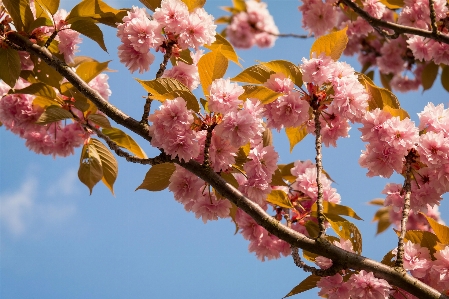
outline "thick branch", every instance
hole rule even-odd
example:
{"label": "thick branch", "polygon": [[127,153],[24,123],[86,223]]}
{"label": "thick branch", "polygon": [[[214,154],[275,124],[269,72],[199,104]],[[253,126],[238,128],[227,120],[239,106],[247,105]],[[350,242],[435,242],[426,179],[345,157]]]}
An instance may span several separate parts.
{"label": "thick branch", "polygon": [[57,71],[64,77],[86,97],[94,103],[98,108],[101,111],[117,123],[129,129],[149,141],[152,141],[149,133],[148,125],[142,124],[126,114],[102,98],[98,92],[88,86],[89,85],[80,78],[77,75],[73,70],[55,56],[47,49],[33,43],[16,32],[8,34],[8,40],[26,51],[40,58]]}
{"label": "thick branch", "polygon": [[[227,198],[250,216],[260,225],[264,227],[267,231],[292,245],[331,259],[337,261],[342,267],[373,272],[379,278],[385,279],[391,284],[401,288],[422,299],[449,299],[449,298],[422,282],[406,274],[399,272],[388,266],[362,256],[348,252],[333,245],[325,239],[313,240],[283,225],[268,214],[258,205],[246,197],[212,170],[204,167],[195,161],[190,161],[186,163],[177,161],[179,164],[208,183],[222,195]],[[55,69],[94,103],[98,106],[100,110],[113,120],[144,138],[150,140],[147,129],[134,119],[125,114],[101,98],[96,91],[91,88],[84,82],[69,68],[56,58],[46,49],[33,44],[16,33],[9,35],[10,40],[30,53],[39,57]]]}
{"label": "thick branch", "polygon": [[432,39],[436,41],[444,43],[449,44],[449,36],[447,36],[429,31],[411,27],[401,25],[385,21],[375,18],[370,15],[365,11],[357,6],[358,5],[350,0],[340,0],[340,2],[346,5],[356,12],[359,16],[366,20],[371,26],[376,27],[381,27],[391,29],[397,34],[411,34],[428,38]]}
{"label": "thick branch", "polygon": [[405,169],[406,167],[405,175],[405,179],[403,189],[404,194],[405,192],[401,223],[401,228],[400,235],[398,238],[398,246],[396,262],[396,267],[404,268],[403,267],[404,243],[404,237],[405,239],[407,221],[409,217],[410,209],[411,186],[412,174],[412,166],[414,151],[410,151],[406,158],[406,162]]}

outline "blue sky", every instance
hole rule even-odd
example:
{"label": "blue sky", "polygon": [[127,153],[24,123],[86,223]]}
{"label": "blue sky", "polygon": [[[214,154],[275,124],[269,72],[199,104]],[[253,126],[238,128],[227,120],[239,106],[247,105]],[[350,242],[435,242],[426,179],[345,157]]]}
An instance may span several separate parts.
{"label": "blue sky", "polygon": [[[0,298],[260,298],[281,298],[307,276],[288,258],[261,263],[247,248],[248,244],[240,235],[234,235],[234,226],[228,219],[204,224],[191,213],[186,213],[181,205],[175,202],[169,192],[150,193],[144,190],[134,191],[143,179],[149,167],[127,163],[119,158],[119,175],[115,185],[115,197],[102,185],[98,183],[90,197],[87,188],[78,181],[77,174],[80,150],[70,157],[57,159],[32,153],[24,147],[24,141],[0,127]],[[363,147],[359,132],[354,126],[350,132],[351,138],[338,140],[338,147],[324,149],[324,167],[336,182],[334,186],[342,196],[342,204],[351,206],[364,220],[356,222],[363,234],[363,255],[379,260],[388,251],[396,246],[395,234],[392,230],[375,237],[375,225],[370,223],[376,208],[367,205],[368,201],[381,196],[381,191],[388,180],[378,178],[370,179],[365,176],[366,171],[358,166],[358,158]],[[130,74],[117,60],[118,39],[110,28],[105,28],[106,43],[109,53],[105,53],[95,44],[84,38],[79,55],[90,55],[100,61],[112,60],[109,66],[119,72],[109,73],[112,94],[110,101],[133,117],[140,118],[145,92],[133,78],[152,79],[160,60],[160,55],[148,74]],[[299,64],[302,57],[307,57],[313,39],[278,39],[273,49],[253,49],[238,52],[245,68],[255,64],[256,60],[265,61],[284,59]],[[297,8],[300,2],[291,0],[266,1],[276,23],[282,33],[303,33]],[[416,121],[416,114],[430,101],[447,103],[448,95],[437,82],[432,91],[397,94],[404,107]],[[313,140],[309,136],[291,152],[282,131],[274,136],[281,158],[279,163],[287,163],[297,160],[313,159]],[[226,14],[217,7],[231,5],[231,1],[208,0],[205,9],[216,17]],[[139,1],[107,1],[114,7],[142,6]],[[135,137],[150,157],[158,153],[138,137]],[[235,76],[241,69],[231,63],[227,76]],[[295,298],[317,298],[316,289]],[[342,57],[358,70],[362,67],[352,58]],[[64,7],[69,9],[75,5],[76,1],[62,1]],[[402,183],[397,175],[389,181]],[[447,203],[443,202],[440,210],[447,211]]]}

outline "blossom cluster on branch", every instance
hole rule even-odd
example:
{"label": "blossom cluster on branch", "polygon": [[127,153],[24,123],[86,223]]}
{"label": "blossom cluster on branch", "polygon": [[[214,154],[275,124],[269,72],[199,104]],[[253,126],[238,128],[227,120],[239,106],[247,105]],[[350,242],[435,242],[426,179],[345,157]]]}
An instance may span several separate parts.
{"label": "blossom cluster on branch", "polygon": [[[341,55],[357,53],[367,69],[375,64],[394,89],[405,91],[416,88],[429,65],[449,65],[449,45],[434,39],[427,40],[415,35],[402,36],[372,24],[343,0],[339,2],[315,0],[304,1],[300,8],[304,27],[317,38],[312,46],[311,55],[298,65],[284,60],[261,62],[244,70],[234,78],[225,78],[229,61],[240,65],[238,56],[231,44],[243,48],[272,46],[279,33],[265,4],[257,0],[235,1],[231,16],[219,19],[218,23],[228,23],[224,36],[216,33],[214,18],[203,9],[204,1],[177,0],[141,1],[154,13],[148,13],[146,8],[114,9],[101,0],[85,0],[68,12],[58,9],[59,1],[0,0],[0,64],[12,67],[0,70],[0,120],[5,128],[26,139],[26,146],[38,153],[56,156],[66,156],[74,153],[74,148],[82,146],[78,177],[91,190],[100,180],[112,191],[119,167],[112,152],[133,162],[152,165],[138,189],[158,191],[168,188],[176,200],[205,223],[222,218],[231,218],[238,230],[249,243],[249,248],[261,261],[292,255],[295,264],[313,274],[287,295],[293,295],[315,286],[320,287],[319,295],[331,298],[446,298],[443,294],[449,287],[449,228],[439,223],[438,206],[449,186],[448,161],[448,110],[442,105],[428,104],[419,115],[420,124],[416,126],[390,90],[378,87],[367,74],[358,73],[347,63],[338,61]],[[362,238],[357,226],[344,217],[361,219],[351,208],[341,204],[341,198],[322,165],[322,145],[337,147],[338,138],[346,138],[353,123],[361,124],[362,140],[368,143],[359,160],[360,165],[368,170],[367,176],[389,177],[395,172],[404,176],[404,184],[388,184],[382,192],[386,195],[384,211],[399,230],[398,246],[380,263],[361,257]],[[108,63],[75,55],[82,33],[106,50],[98,22],[115,28],[121,43],[118,49],[119,60],[132,72],[147,72],[156,59],[153,53],[161,52],[163,58],[154,80],[137,80],[148,93],[142,120],[137,122],[106,101],[111,94],[107,81]],[[447,35],[447,4],[440,1],[405,1],[398,14],[387,1],[366,0],[356,4],[372,17]],[[271,130],[285,131],[292,148],[309,133],[315,137],[316,162],[298,160],[288,164],[278,164],[279,156],[271,137]],[[150,160],[137,143],[124,132],[111,126],[110,119],[133,131],[162,153]],[[304,258],[316,264],[318,269],[303,262],[297,253],[298,247],[302,248]],[[191,91],[201,85],[205,99],[198,99]],[[413,71],[416,77],[412,80],[401,74],[404,70]],[[151,109],[152,101],[161,101],[160,107]],[[169,60],[174,67],[167,70]]]}

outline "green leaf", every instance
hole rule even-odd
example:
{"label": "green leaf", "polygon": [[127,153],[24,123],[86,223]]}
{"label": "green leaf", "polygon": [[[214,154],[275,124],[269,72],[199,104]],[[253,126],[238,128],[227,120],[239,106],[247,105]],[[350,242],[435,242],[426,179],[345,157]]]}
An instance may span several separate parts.
{"label": "green leaf", "polygon": [[232,0],[234,7],[238,12],[242,11],[246,11],[246,4],[244,0]]}
{"label": "green leaf", "polygon": [[282,60],[273,60],[275,61],[265,62],[260,63],[276,73],[281,73],[293,81],[296,86],[300,87],[303,85],[302,74],[298,66],[288,61]]}
{"label": "green leaf", "polygon": [[175,170],[175,165],[172,163],[161,163],[163,164],[158,164],[151,167],[147,173],[142,183],[136,190],[143,189],[151,191],[159,191],[163,190],[168,187],[170,183],[169,179]]}
{"label": "green leaf", "polygon": [[392,9],[398,9],[403,7],[404,5],[404,0],[379,0],[379,2],[380,2],[386,6],[387,8]]}
{"label": "green leaf", "polygon": [[385,200],[381,198],[378,198],[374,199],[369,202],[368,203],[368,204],[375,205],[384,206],[384,202]]}
{"label": "green leaf", "polygon": [[162,0],[139,0],[140,2],[152,11],[154,12],[156,9],[157,8],[161,7],[161,4]]}
{"label": "green leaf", "polygon": [[53,88],[46,84],[41,82],[37,82],[39,83],[34,83],[22,89],[15,90],[11,90],[10,93],[19,94],[29,94],[33,95],[47,98],[51,99],[55,99],[56,98],[56,94]]}
{"label": "green leaf", "polygon": [[285,131],[290,143],[290,151],[291,153],[294,147],[294,146],[304,139],[307,135],[308,134],[307,129],[305,125],[303,125],[299,127],[295,127],[285,128]]}
{"label": "green leaf", "polygon": [[96,139],[92,138],[91,141],[92,144],[95,148],[101,161],[102,171],[103,175],[102,180],[104,184],[108,187],[112,194],[114,194],[113,186],[118,174],[118,164],[114,156],[108,148],[100,141]]}
{"label": "green leaf", "polygon": [[198,112],[200,108],[199,107],[198,101],[192,93],[190,89],[177,80],[172,78],[160,78],[155,80],[145,81],[136,79],[144,88],[147,91],[152,94],[150,98],[163,102],[168,99],[173,99],[177,97],[182,97],[186,101],[188,109],[192,109],[193,111]]}
{"label": "green leaf", "polygon": [[439,66],[432,62],[429,62],[424,68],[422,72],[421,79],[421,80],[423,87],[423,91],[427,90],[431,88],[438,74],[438,72]]}
{"label": "green leaf", "polygon": [[92,140],[90,140],[89,143],[85,144],[82,149],[81,153],[80,162],[80,166],[78,172],[78,176],[81,182],[86,185],[89,189],[91,195],[94,186],[103,178],[103,170],[102,166],[101,159],[97,151],[95,146],[92,144]]}
{"label": "green leaf", "polygon": [[313,44],[310,51],[310,55],[311,59],[314,52],[317,58],[322,52],[324,55],[329,56],[334,60],[338,60],[342,54],[348,42],[348,38],[346,33],[347,27],[344,28],[344,29],[330,33],[326,35],[318,37]]}
{"label": "green leaf", "polygon": [[49,26],[49,27],[53,26],[53,23],[51,19],[44,17],[40,17],[38,18],[37,18],[30,24],[29,29],[31,31],[39,27],[44,26]]}
{"label": "green leaf", "polygon": [[270,77],[271,75],[276,73],[265,66],[261,65],[256,65],[248,68],[244,70],[239,74],[235,77],[230,80],[233,81],[246,83],[261,84],[265,83]]}
{"label": "green leaf", "polygon": [[[364,220],[358,216],[352,208],[346,206],[333,203],[327,201],[323,201],[323,213],[338,215],[348,216],[358,220]],[[312,207],[312,211],[316,211],[317,207],[316,202]]]}
{"label": "green leaf", "polygon": [[209,95],[209,88],[212,83],[215,79],[222,78],[226,72],[228,65],[228,60],[221,52],[221,45],[213,51],[206,54],[201,57],[197,65],[200,79],[204,95]]}
{"label": "green leaf", "polygon": [[210,45],[204,45],[204,47],[210,49],[211,51],[218,50],[229,60],[232,61],[241,67],[242,67],[239,61],[239,58],[232,45],[221,35],[217,33],[215,36],[216,38],[215,42]]}
{"label": "green leaf", "polygon": [[310,221],[307,221],[305,226],[310,238],[316,238],[318,237],[319,229],[318,224],[316,222],[312,221],[308,220]]}
{"label": "green leaf", "polygon": [[387,112],[394,117],[399,117],[401,121],[402,120],[406,118],[410,118],[409,114],[403,109],[401,108],[396,109],[391,107],[385,104],[382,110],[383,110]]}
{"label": "green leaf", "polygon": [[444,89],[449,92],[449,66],[445,65],[443,66],[442,67],[441,82]]}
{"label": "green leaf", "polygon": [[70,24],[82,18],[90,17],[96,21],[101,23],[112,27],[116,27],[117,23],[121,23],[124,16],[127,15],[127,11],[123,9],[119,10],[113,8],[104,2],[100,0],[84,0],[74,7],[71,11],[65,20]]}
{"label": "green leaf", "polygon": [[36,122],[37,124],[41,124],[42,125],[66,119],[73,118],[73,115],[68,111],[58,106],[54,105],[50,106],[44,111]]}
{"label": "green leaf", "polygon": [[291,170],[294,166],[294,162],[287,164],[280,164],[279,163],[278,168],[280,171],[283,179],[284,179],[292,183],[296,181],[296,177],[291,174]]}
{"label": "green leaf", "polygon": [[79,19],[72,23],[70,29],[78,32],[86,36],[96,42],[97,42],[100,47],[106,52],[107,52],[106,46],[104,42],[103,34],[100,28],[95,23],[92,19],[88,18],[82,18],[84,19]]}
{"label": "green leaf", "polygon": [[390,218],[390,207],[382,207],[376,212],[372,221],[374,221],[372,222],[378,221],[376,235],[381,233],[385,231],[391,225]]}
{"label": "green leaf", "polygon": [[34,21],[34,17],[30,7],[30,4],[29,0],[3,0],[3,4],[11,17],[13,21],[15,29],[18,31],[28,31],[28,26]]}
{"label": "green leaf", "polygon": [[278,98],[284,94],[280,93],[279,93],[272,90],[262,85],[245,85],[244,87],[243,85],[244,93],[238,97],[240,98],[238,99],[245,100],[249,98],[255,98],[259,100],[262,104],[268,104],[274,101]]}
{"label": "green leaf", "polygon": [[288,196],[284,191],[280,190],[272,190],[268,196],[266,200],[270,203],[271,203],[278,206],[286,208],[294,208]]}
{"label": "green leaf", "polygon": [[379,72],[380,78],[381,83],[383,87],[391,91],[391,87],[390,83],[393,77],[393,74],[385,74],[381,72]]}
{"label": "green leaf", "polygon": [[60,83],[62,80],[62,76],[54,69],[47,64],[42,60],[37,58],[36,56],[32,56],[32,58],[34,65],[33,74],[39,81],[56,88],[59,89],[60,87]]}
{"label": "green leaf", "polygon": [[299,284],[290,291],[284,298],[292,296],[306,291],[312,289],[316,287],[318,280],[319,282],[321,278],[320,276],[316,276],[312,274],[305,279]]}
{"label": "green leaf", "polygon": [[200,8],[203,7],[206,2],[206,0],[182,0],[182,2],[183,2],[187,5],[189,12],[193,12],[196,8]]}
{"label": "green leaf", "polygon": [[84,61],[86,62],[82,62],[77,68],[76,71],[77,75],[87,83],[88,83],[97,76],[109,67],[108,66],[109,61],[104,62],[100,63],[96,61]]}
{"label": "green leaf", "polygon": [[236,223],[236,215],[238,208],[234,203],[230,202],[232,206],[229,213],[229,218],[230,216],[235,225],[235,230],[234,234],[235,236],[238,232],[239,228],[237,221]]}
{"label": "green leaf", "polygon": [[231,22],[231,16],[224,16],[220,17],[216,19],[215,20],[215,24],[230,24]]}
{"label": "green leaf", "polygon": [[397,255],[393,253],[393,250],[391,250],[384,256],[381,262],[383,264],[390,266],[395,266],[395,262],[396,258]]}
{"label": "green leaf", "polygon": [[50,106],[54,105],[58,106],[62,104],[57,101],[58,100],[47,98],[48,97],[36,96],[33,100],[33,104],[45,109]]}
{"label": "green leaf", "polygon": [[439,223],[437,221],[430,217],[425,215],[426,214],[420,213],[426,218],[429,223],[430,226],[434,232],[440,242],[445,245],[449,245],[449,227]]}
{"label": "green leaf", "polygon": [[359,74],[359,81],[364,84],[367,91],[370,96],[369,103],[369,110],[373,110],[377,108],[383,109],[385,105],[392,107],[390,108],[399,109],[400,107],[399,101],[397,98],[390,90],[376,86],[371,79],[364,74]]}
{"label": "green leaf", "polygon": [[438,241],[441,241],[436,235],[432,233],[427,231],[413,230],[408,230],[407,232],[406,230],[405,240],[411,242],[415,244],[419,244],[421,247],[425,247],[429,249],[430,253],[432,254],[436,252],[436,246],[438,245]]}
{"label": "green leaf", "polygon": [[189,65],[191,65],[193,64],[193,60],[190,54],[191,54],[191,51],[188,49],[183,49],[179,54],[179,56],[172,56],[170,59],[171,62],[173,66],[176,65],[177,65],[178,61],[184,62],[185,63]]}
{"label": "green leaf", "polygon": [[106,135],[119,146],[128,150],[136,156],[142,159],[146,159],[148,158],[144,151],[141,148],[131,137],[122,131],[116,128],[103,128],[102,133]]}
{"label": "green leaf", "polygon": [[108,118],[101,114],[89,114],[87,117],[87,119],[100,126],[101,127],[105,128],[110,129],[112,128],[108,119]]}
{"label": "green leaf", "polygon": [[0,47],[0,79],[2,80],[12,88],[13,88],[16,82],[20,75],[21,69],[20,57],[17,51],[10,48],[6,48]]}
{"label": "green leaf", "polygon": [[334,221],[329,218],[331,217],[326,217],[326,218],[337,235],[341,238],[347,240],[351,240],[352,246],[353,244],[353,249],[357,254],[361,254],[362,250],[362,237],[357,227],[352,223],[346,220],[342,221]]}
{"label": "green leaf", "polygon": [[282,174],[279,168],[278,169],[277,168],[272,176],[272,178],[271,185],[274,186],[287,186],[287,185],[283,179]]}
{"label": "green leaf", "polygon": [[57,11],[59,7],[60,1],[61,0],[35,0],[35,5],[45,9],[46,10],[52,15],[56,14]]}

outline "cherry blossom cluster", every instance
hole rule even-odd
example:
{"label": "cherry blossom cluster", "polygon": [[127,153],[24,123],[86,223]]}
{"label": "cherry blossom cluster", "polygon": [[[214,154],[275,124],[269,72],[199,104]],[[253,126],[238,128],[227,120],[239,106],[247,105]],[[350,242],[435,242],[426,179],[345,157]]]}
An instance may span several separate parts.
{"label": "cherry blossom cluster", "polygon": [[231,18],[230,24],[226,28],[226,35],[233,46],[239,48],[248,49],[255,45],[256,45],[262,48],[273,46],[279,32],[273,18],[269,12],[266,3],[254,0],[246,0],[245,5],[246,9],[235,14]]}
{"label": "cherry blossom cluster", "polygon": [[[335,147],[338,137],[349,137],[348,132],[350,128],[349,122],[360,122],[367,109],[369,96],[363,86],[358,80],[353,68],[348,63],[335,61],[329,57],[322,54],[318,57],[312,58],[308,60],[303,58],[303,63],[300,67],[303,75],[303,80],[306,82],[307,90],[303,98],[308,101],[313,109],[320,111],[320,116],[321,132],[323,143],[327,146],[331,145]],[[315,123],[310,117],[306,124],[308,132],[315,134]],[[333,90],[333,94],[328,94],[331,89]]]}
{"label": "cherry blossom cluster", "polygon": [[[387,39],[377,31],[366,21],[361,17],[349,12],[349,8],[343,8],[335,5],[336,1],[309,0],[303,1],[299,9],[302,14],[302,26],[316,36],[324,35],[335,27],[341,29],[347,27],[347,33],[349,41],[344,53],[348,55],[357,54],[359,60],[364,67],[377,66],[382,75],[386,77],[391,77],[390,86],[399,91],[417,90],[421,84],[421,75],[425,66],[432,61],[437,64],[449,64],[449,45],[418,36],[410,35],[402,36],[396,39]],[[373,17],[398,24],[432,31],[430,17],[429,1],[415,0],[407,0],[399,12],[399,16],[395,18],[395,13],[379,1],[375,0],[364,0],[362,8]],[[437,25],[439,33],[445,35],[449,34],[447,26],[448,14],[448,9],[446,1],[442,0],[433,1]]]}
{"label": "cherry blossom cluster", "polygon": [[[122,20],[124,22],[117,25],[117,35],[120,39],[122,43],[118,48],[118,54],[120,61],[126,65],[131,73],[137,70],[141,73],[148,71],[155,58],[150,50],[165,52],[169,49],[172,53],[176,55],[182,50],[190,48],[196,49],[205,44],[210,44],[215,41],[215,31],[214,18],[210,15],[202,8],[197,8],[193,11],[189,12],[187,5],[179,0],[162,0],[160,8],[157,8],[152,16],[148,14],[145,8],[133,7]],[[184,66],[180,66],[180,69],[172,72],[181,71],[185,73],[191,73],[192,70]]]}
{"label": "cherry blossom cluster", "polygon": [[[58,156],[65,157],[74,153],[74,148],[82,146],[92,133],[92,132],[85,130],[79,122],[56,121],[45,125],[35,124],[45,110],[39,106],[32,103],[36,96],[25,94],[8,94],[10,87],[0,80],[0,122],[9,130],[27,141],[25,145],[31,150],[39,154]],[[104,74],[100,74],[89,83],[89,86],[95,89],[107,100],[111,92],[107,83],[108,76]],[[83,113],[74,107],[70,99],[62,95],[58,95],[58,97],[65,100],[65,108],[70,111],[77,117],[79,121],[95,125],[84,118]],[[20,77],[13,89],[23,89],[31,84]]]}
{"label": "cherry blossom cluster", "polygon": [[[362,140],[369,142],[361,156],[359,162],[362,167],[368,168],[367,176],[375,176],[390,177],[394,170],[398,173],[403,173],[404,165],[408,156],[412,165],[412,172],[414,179],[411,183],[411,207],[415,212],[432,210],[442,199],[441,195],[449,190],[448,156],[449,144],[447,127],[449,123],[448,110],[441,104],[436,107],[430,102],[419,115],[420,124],[417,128],[409,118],[401,119],[379,109],[366,113],[362,121],[363,127],[359,129],[362,133]],[[402,186],[398,184],[388,184],[383,191],[387,196],[384,204],[393,206],[393,212],[400,212],[403,205],[404,196]]]}

